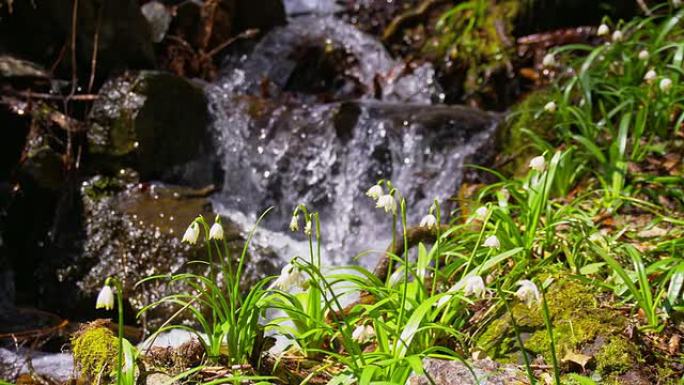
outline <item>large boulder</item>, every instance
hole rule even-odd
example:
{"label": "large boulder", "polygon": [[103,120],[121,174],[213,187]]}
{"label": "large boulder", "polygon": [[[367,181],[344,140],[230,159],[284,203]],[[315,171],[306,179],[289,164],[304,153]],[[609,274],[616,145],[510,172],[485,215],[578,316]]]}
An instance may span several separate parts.
{"label": "large boulder", "polygon": [[[118,277],[123,283],[125,295],[133,309],[137,311],[167,295],[187,289],[163,279],[136,286],[139,281],[150,276],[189,272],[205,276],[210,273],[206,264],[189,264],[190,260],[208,260],[202,241],[196,247],[181,242],[181,238],[188,225],[200,214],[211,223],[216,215],[207,196],[211,189],[197,189],[153,183],[139,183],[134,172],[124,170],[121,176],[114,178],[96,176],[83,183],[81,190],[84,210],[84,226],[85,230],[82,253],[74,256],[74,260],[57,271],[57,275],[75,282],[84,297],[93,299],[107,277]],[[276,273],[279,261],[271,251],[252,246],[249,250],[251,260],[247,263],[243,283],[245,288],[266,275]],[[234,258],[240,255],[244,244],[243,230],[225,218],[222,221],[229,250]],[[146,326],[157,327],[173,313],[172,306],[162,306],[145,314]]]}
{"label": "large boulder", "polygon": [[[198,184],[210,183],[212,171],[203,155],[208,156],[211,143],[207,130],[209,119],[206,99],[201,88],[190,81],[170,74],[157,72],[126,73],[104,84],[91,110],[88,137],[89,151],[96,171],[113,174],[123,167],[132,167],[138,171],[143,180],[158,179],[175,182],[181,181]],[[191,164],[198,166],[191,171],[185,167]]]}

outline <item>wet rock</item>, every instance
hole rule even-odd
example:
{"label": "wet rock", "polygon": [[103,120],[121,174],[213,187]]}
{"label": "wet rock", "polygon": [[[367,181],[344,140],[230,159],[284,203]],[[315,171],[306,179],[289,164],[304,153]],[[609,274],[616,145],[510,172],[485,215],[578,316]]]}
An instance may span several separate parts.
{"label": "wet rock", "polygon": [[[201,89],[188,80],[170,74],[154,72],[129,73],[109,81],[102,87],[98,101],[94,103],[90,116],[90,128],[88,132],[89,151],[93,158],[94,167],[99,171],[112,174],[122,167],[134,167],[144,180],[155,179],[176,182],[181,181],[197,185],[212,183],[211,167],[207,167],[210,143],[207,132],[208,118],[206,99]],[[191,170],[187,169],[188,164],[198,166]]]}
{"label": "wet rock", "polygon": [[230,63],[231,67],[222,81],[224,89],[272,98],[282,96],[286,99],[296,97],[305,100],[321,100],[327,102],[354,99],[362,96],[390,101],[428,103],[438,91],[432,77],[434,71],[429,64],[414,66],[393,59],[382,44],[348,24],[332,17],[305,16],[294,19],[286,26],[275,28],[258,43],[249,57]]}
{"label": "wet rock", "polygon": [[414,374],[407,380],[407,385],[512,385],[517,385],[529,384],[529,381],[523,369],[516,365],[505,365],[497,363],[489,359],[475,360],[466,364],[460,361],[439,360],[437,359],[428,358],[423,361],[423,367],[430,380],[427,376]]}
{"label": "wet rock", "polygon": [[24,178],[32,180],[41,188],[51,190],[57,190],[63,185],[64,179],[64,166],[62,156],[50,146],[46,137],[41,135],[30,139],[27,147],[24,152],[25,157],[19,169],[20,178]]}
{"label": "wet rock", "polygon": [[[85,239],[82,253],[73,263],[56,272],[63,279],[76,280],[78,286],[85,295],[94,298],[107,277],[115,276],[123,281],[125,295],[133,309],[137,311],[166,295],[186,289],[162,279],[136,286],[137,282],[149,276],[191,272],[207,276],[210,270],[203,264],[187,264],[194,260],[207,260],[202,243],[192,246],[179,242],[187,227],[197,215],[203,215],[210,223],[214,217],[212,207],[206,196],[207,192],[174,186],[143,183],[128,183],[119,179],[96,177],[84,183],[83,188]],[[246,265],[244,284],[246,288],[255,280],[276,272],[277,259],[265,251],[251,249],[252,259]],[[224,220],[225,237],[233,256],[239,255],[243,245],[242,231],[229,221]],[[146,326],[157,327],[171,315],[173,306],[159,306],[145,314]]]}
{"label": "wet rock", "polygon": [[29,373],[29,360],[34,373],[42,377],[63,383],[73,378],[74,369],[73,360],[70,353],[62,353],[50,354],[23,348],[16,351],[0,348],[0,378],[5,379],[13,379],[20,375]]}
{"label": "wet rock", "polygon": [[[142,15],[137,0],[104,1],[96,0],[80,0],[77,12],[78,19],[76,33],[76,66],[80,79],[89,79],[94,44],[97,37],[97,54],[96,79],[103,79],[113,72],[131,68],[153,68],[155,64],[155,57],[148,24]],[[14,1],[12,14],[4,14],[6,10],[0,10],[3,14],[0,24],[0,46],[7,51],[49,67],[54,64],[65,44],[71,38],[73,1],[69,0],[44,0],[39,2],[29,1]],[[57,75],[70,79],[72,67],[70,56],[65,54],[57,69]]]}

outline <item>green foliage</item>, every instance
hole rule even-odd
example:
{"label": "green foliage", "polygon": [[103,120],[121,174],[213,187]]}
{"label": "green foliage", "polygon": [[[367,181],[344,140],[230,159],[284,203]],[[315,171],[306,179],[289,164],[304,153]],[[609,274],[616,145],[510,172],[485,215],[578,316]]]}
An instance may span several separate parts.
{"label": "green foliage", "polygon": [[[209,261],[195,263],[208,263],[211,272],[209,277],[188,273],[184,273],[167,276],[152,276],[138,283],[140,284],[149,280],[166,279],[186,285],[189,291],[170,295],[142,309],[140,314],[157,305],[166,302],[180,306],[181,310],[190,313],[201,328],[203,335],[198,331],[185,325],[166,325],[155,332],[159,333],[171,329],[182,329],[197,334],[199,340],[205,348],[208,359],[212,362],[218,362],[221,358],[231,365],[239,365],[248,364],[255,348],[260,349],[256,339],[263,331],[263,327],[258,323],[262,311],[261,301],[266,293],[265,288],[270,279],[265,279],[251,286],[247,293],[242,293],[240,287],[248,246],[256,230],[256,224],[249,235],[239,258],[235,262],[231,257],[227,243],[223,237],[213,238],[208,224],[201,215],[190,226],[200,225],[204,232]],[[218,216],[214,226],[221,226]],[[222,280],[219,280],[218,269],[220,269]],[[198,237],[194,237],[189,243],[194,243]]]}
{"label": "green foliage", "polygon": [[[615,377],[640,361],[641,351],[621,334],[632,319],[618,310],[599,306],[599,302],[612,296],[645,316],[640,332],[659,333],[683,307],[684,268],[681,212],[667,213],[650,199],[682,181],[673,175],[634,175],[630,167],[674,150],[684,117],[684,88],[679,83],[684,57],[684,30],[678,23],[683,11],[673,16],[655,16],[612,25],[623,37],[599,46],[569,45],[554,51],[562,75],[549,90],[535,94],[514,112],[507,131],[513,145],[503,153],[520,159],[511,170],[486,170],[499,180],[481,189],[472,205],[480,208],[473,214],[443,226],[437,201],[428,214],[435,215],[438,226],[424,225],[432,237],[428,243],[418,243],[414,258],[410,251],[407,201],[389,180],[377,183],[384,203],[368,192],[392,216],[392,253],[387,253],[389,272],[384,280],[360,265],[332,268],[321,265],[321,234],[318,216],[299,205],[294,213],[296,223],[303,212],[309,244],[309,258],[294,257],[278,279],[267,278],[242,295],[238,288],[247,247],[235,266],[223,242],[207,239],[211,277],[181,274],[166,278],[187,284],[191,293],[180,293],[164,298],[191,312],[207,339],[201,338],[210,360],[240,365],[249,361],[258,336],[264,327],[291,338],[293,347],[311,360],[338,364],[330,384],[356,384],[405,383],[411,372],[423,375],[422,360],[427,357],[461,360],[477,350],[502,361],[518,363],[522,352],[531,382],[536,382],[527,353],[538,355],[553,366],[556,383],[592,384],[594,380],[580,375],[562,376],[559,358],[591,343],[606,342],[595,357],[599,374]],[[446,45],[474,63],[505,60],[505,53],[492,34],[492,20],[518,12],[510,3],[475,0],[461,2],[441,19],[440,25],[455,40]],[[671,237],[661,237],[645,247],[616,221],[635,212],[674,228]],[[516,287],[527,278],[544,283],[539,301],[527,301]],[[260,326],[259,319],[266,308],[280,310],[281,315]],[[343,299],[356,295],[373,299],[343,308]],[[284,282],[298,282],[301,274],[305,282],[294,293]],[[652,80],[644,80],[645,73],[652,68],[657,73]],[[200,217],[197,221],[208,235],[208,224]],[[684,195],[673,193],[674,198],[684,205]],[[215,267],[219,265],[224,282],[219,282]],[[603,225],[604,218],[612,219],[611,225]]]}

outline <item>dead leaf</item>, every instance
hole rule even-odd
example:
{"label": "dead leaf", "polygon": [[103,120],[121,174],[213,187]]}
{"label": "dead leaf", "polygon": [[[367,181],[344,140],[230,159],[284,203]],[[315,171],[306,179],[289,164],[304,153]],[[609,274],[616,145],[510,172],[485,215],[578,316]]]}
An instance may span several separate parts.
{"label": "dead leaf", "polygon": [[641,238],[652,238],[665,236],[668,232],[668,230],[657,226],[647,229],[645,229],[637,233],[637,236]]}
{"label": "dead leaf", "polygon": [[584,354],[572,352],[573,351],[568,351],[565,355],[563,359],[561,360],[563,363],[570,362],[574,363],[580,366],[584,371],[586,366],[590,361],[593,357]]}
{"label": "dead leaf", "polygon": [[680,342],[681,338],[677,333],[670,338],[668,346],[668,350],[671,355],[674,355],[678,353],[680,349]]}

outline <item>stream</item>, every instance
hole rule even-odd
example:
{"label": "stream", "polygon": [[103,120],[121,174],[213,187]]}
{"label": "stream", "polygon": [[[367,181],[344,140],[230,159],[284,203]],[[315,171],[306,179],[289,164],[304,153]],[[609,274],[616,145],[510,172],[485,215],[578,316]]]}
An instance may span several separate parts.
{"label": "stream", "polygon": [[[273,208],[264,221],[257,242],[272,247],[281,257],[308,256],[303,234],[290,234],[287,230],[292,211],[300,203],[319,213],[327,263],[337,265],[350,262],[354,255],[369,250],[384,250],[391,238],[391,216],[376,208],[364,192],[380,179],[391,180],[406,198],[409,225],[416,225],[437,198],[446,210],[455,208],[445,200],[456,193],[462,179],[464,163],[485,161],[496,126],[497,116],[464,107],[439,104],[443,94],[434,80],[434,71],[429,64],[409,65],[392,58],[380,42],[332,15],[334,4],[329,1],[295,0],[285,2],[291,15],[288,25],[271,30],[249,53],[227,59],[221,78],[206,88],[213,119],[213,128],[224,174],[223,188],[212,199],[220,213],[245,227],[252,225],[259,214],[269,207]],[[373,257],[360,262],[366,265],[374,264]]]}

